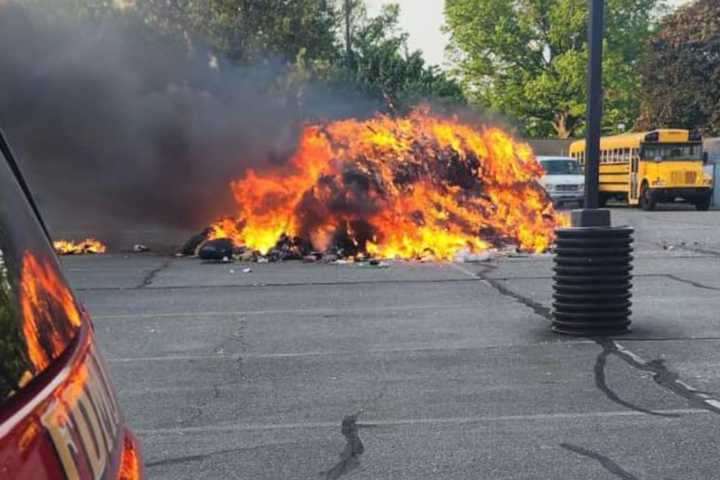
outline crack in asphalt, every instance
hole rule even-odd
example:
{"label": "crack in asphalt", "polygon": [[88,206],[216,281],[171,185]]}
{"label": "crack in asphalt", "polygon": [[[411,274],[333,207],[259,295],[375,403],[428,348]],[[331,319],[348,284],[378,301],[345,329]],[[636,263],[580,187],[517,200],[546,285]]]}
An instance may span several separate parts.
{"label": "crack in asphalt", "polygon": [[602,346],[602,351],[597,358],[594,368],[595,382],[596,387],[605,394],[608,399],[626,408],[651,415],[665,417],[678,417],[681,415],[673,414],[659,413],[636,405],[623,399],[607,385],[605,370],[608,357],[618,352],[617,345],[613,342],[603,342],[593,339]]}
{"label": "crack in asphalt", "polygon": [[719,251],[702,248],[685,245],[679,244],[681,245],[667,245],[660,243],[656,243],[657,246],[664,248],[667,246],[671,246],[678,249],[695,253],[697,253],[714,257],[720,257],[720,253]]}
{"label": "crack in asphalt", "polygon": [[483,281],[504,296],[512,298],[529,308],[536,314],[548,320],[552,321],[552,310],[540,303],[516,293],[504,285],[500,281],[486,277],[484,274],[478,274]]}
{"label": "crack in asphalt", "polygon": [[340,455],[340,461],[327,471],[321,473],[326,480],[336,480],[358,468],[360,464],[360,456],[364,453],[365,449],[363,444],[359,436],[359,427],[357,423],[358,415],[350,415],[344,418],[341,425],[341,432],[346,440],[346,445]]}
{"label": "crack in asphalt", "polygon": [[[493,271],[497,270],[498,266],[490,264],[482,266],[480,272],[475,273],[483,282],[500,293],[502,295],[513,299],[531,309],[537,315],[547,320],[552,321],[552,310],[542,304],[515,292],[503,284],[503,279],[488,278],[487,274]],[[465,273],[472,273],[468,271]]]}
{"label": "crack in asphalt", "polygon": [[626,480],[640,480],[639,478],[624,469],[611,459],[598,453],[582,447],[567,443],[561,443],[560,446],[565,449],[572,452],[598,461],[604,469],[621,479]]}
{"label": "crack in asphalt", "polygon": [[716,414],[720,414],[720,402],[714,398],[712,393],[700,391],[690,386],[680,379],[679,374],[668,369],[663,359],[657,359],[646,361],[623,347],[616,342],[608,339],[593,338],[603,349],[615,355],[630,366],[640,371],[652,374],[655,383],[678,396],[682,397],[692,405]]}
{"label": "crack in asphalt", "polygon": [[[634,274],[633,278],[666,278],[672,280],[698,288],[715,291],[720,291],[720,287],[716,287],[685,279],[672,274]],[[487,281],[491,280],[495,282],[521,281],[528,280],[552,280],[552,276],[515,276],[511,277],[503,277],[483,278]],[[691,257],[695,259],[699,257]]]}
{"label": "crack in asphalt", "polygon": [[[712,394],[695,389],[681,380],[678,374],[669,370],[663,359],[658,359],[647,361],[626,349],[613,340],[595,337],[587,337],[599,345],[602,349],[594,367],[595,379],[596,386],[613,402],[631,409],[651,415],[669,417],[674,415],[657,413],[633,404],[622,399],[607,386],[605,375],[606,360],[610,355],[614,355],[636,370],[652,374],[654,380],[656,384],[674,394],[683,398],[691,404],[713,413],[720,414],[720,401],[716,400]],[[489,278],[485,275],[494,268],[486,267],[481,271],[475,274],[502,295],[513,299],[528,307],[535,313],[548,321],[552,321],[552,310],[537,302],[511,290],[499,281]]]}
{"label": "crack in asphalt", "polygon": [[681,283],[687,284],[697,288],[715,291],[720,291],[720,288],[702,284],[702,283],[684,279],[671,274],[665,274],[664,276],[671,279]]}
{"label": "crack in asphalt", "polygon": [[172,262],[171,260],[166,260],[158,267],[154,269],[147,273],[147,274],[143,279],[141,283],[133,289],[142,289],[152,285],[157,275],[168,268],[169,268]]}

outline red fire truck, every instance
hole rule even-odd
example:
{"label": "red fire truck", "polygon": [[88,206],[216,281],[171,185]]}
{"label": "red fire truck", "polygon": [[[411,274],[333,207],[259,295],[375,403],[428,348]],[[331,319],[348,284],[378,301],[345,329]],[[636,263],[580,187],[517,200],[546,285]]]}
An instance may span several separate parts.
{"label": "red fire truck", "polygon": [[43,222],[9,148],[0,133],[0,479],[137,480],[143,478],[142,461],[136,439],[125,425],[103,361],[97,349],[90,317],[76,298],[63,276]]}

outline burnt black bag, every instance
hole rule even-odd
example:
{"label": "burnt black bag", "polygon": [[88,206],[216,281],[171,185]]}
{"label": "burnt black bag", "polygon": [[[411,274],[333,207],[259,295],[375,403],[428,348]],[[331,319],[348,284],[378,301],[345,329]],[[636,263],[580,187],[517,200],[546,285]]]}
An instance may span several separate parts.
{"label": "burnt black bag", "polygon": [[206,242],[200,249],[199,256],[202,260],[223,261],[228,261],[233,259],[233,244],[231,240],[227,239],[217,239]]}

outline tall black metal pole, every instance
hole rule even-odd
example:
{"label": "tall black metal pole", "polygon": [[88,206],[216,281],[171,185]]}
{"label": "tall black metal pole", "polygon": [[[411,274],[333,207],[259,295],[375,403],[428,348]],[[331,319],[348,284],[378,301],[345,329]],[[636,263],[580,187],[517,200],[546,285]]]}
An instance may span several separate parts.
{"label": "tall black metal pole", "polygon": [[600,142],[603,108],[602,75],[602,67],[604,24],[604,0],[589,0],[590,13],[589,32],[589,50],[588,87],[588,104],[586,150],[585,195],[585,209],[597,209],[599,205],[599,191],[598,186],[599,180]]}

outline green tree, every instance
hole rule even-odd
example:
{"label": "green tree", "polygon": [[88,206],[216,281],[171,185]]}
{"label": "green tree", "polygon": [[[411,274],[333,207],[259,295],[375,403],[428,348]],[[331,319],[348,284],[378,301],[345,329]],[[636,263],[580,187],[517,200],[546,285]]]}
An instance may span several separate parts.
{"label": "green tree", "polygon": [[205,61],[208,50],[223,64],[240,65],[258,65],[269,59],[283,62],[287,68],[266,88],[288,98],[288,107],[293,101],[301,104],[305,85],[322,83],[367,95],[403,111],[427,99],[453,104],[465,102],[460,85],[438,67],[427,65],[420,51],[409,51],[406,34],[398,28],[399,9],[397,5],[386,6],[378,16],[368,18],[364,0],[215,0],[135,0],[127,3],[128,7],[120,9],[114,0],[23,0],[58,16],[95,20],[111,20],[136,37],[142,36],[144,43],[168,41]]}
{"label": "green tree", "polygon": [[209,48],[217,55],[238,64],[254,63],[270,57],[275,57],[292,63],[300,54],[312,59],[337,57],[337,41],[336,36],[337,14],[332,4],[324,0],[267,0],[260,2],[249,0],[136,0],[135,7],[148,24],[163,32],[176,35],[191,48],[198,44]]}
{"label": "green tree", "polygon": [[[587,0],[446,0],[446,29],[451,37],[451,46],[465,89],[472,101],[521,121],[529,135],[544,136],[554,134],[562,139],[583,132],[585,122],[588,6]],[[604,64],[605,82],[605,125],[611,129],[620,123],[633,124],[639,109],[638,91],[640,86],[639,66],[647,39],[653,34],[653,14],[663,0],[606,0],[606,34]]]}
{"label": "green tree", "polygon": [[410,51],[407,44],[408,34],[398,29],[399,6],[392,4],[385,7],[377,17],[367,18],[363,5],[357,5],[353,17],[356,23],[350,29],[352,34],[349,72],[339,72],[337,76],[340,80],[349,82],[353,87],[375,98],[382,99],[392,108],[403,112],[425,100],[435,100],[443,103],[460,104],[465,102],[461,86],[438,67],[427,65],[420,51]]}
{"label": "green tree", "polygon": [[659,31],[650,43],[646,62],[642,70],[642,115],[638,125],[643,128],[664,127],[686,128],[690,129],[701,128],[708,134],[720,135],[720,4],[715,0],[697,0],[663,19]]}

